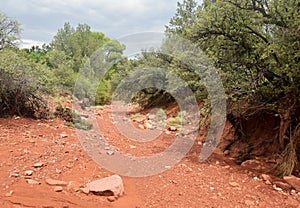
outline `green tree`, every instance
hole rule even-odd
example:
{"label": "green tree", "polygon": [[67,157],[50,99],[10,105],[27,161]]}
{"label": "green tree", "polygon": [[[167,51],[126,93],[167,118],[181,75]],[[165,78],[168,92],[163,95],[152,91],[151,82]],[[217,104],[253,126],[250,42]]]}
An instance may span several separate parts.
{"label": "green tree", "polygon": [[7,47],[15,47],[17,42],[15,41],[19,40],[19,36],[21,31],[21,27],[18,21],[15,20],[11,18],[0,12],[0,50],[1,50]]}
{"label": "green tree", "polygon": [[187,33],[185,37],[191,40],[201,47],[214,61],[216,67],[220,68],[228,96],[228,100],[235,112],[234,118],[238,119],[253,116],[268,112],[279,116],[280,120],[280,124],[278,127],[278,138],[274,138],[274,144],[277,145],[282,152],[282,159],[277,168],[279,175],[290,175],[297,161],[296,152],[300,138],[300,129],[299,118],[300,114],[299,93],[300,81],[299,77],[300,37],[299,29],[300,21],[299,11],[300,7],[299,1],[295,0],[275,0],[265,1],[255,0],[251,1],[243,0],[215,0],[217,1],[206,0],[202,6],[198,8],[196,22],[187,29]]}
{"label": "green tree", "polygon": [[41,116],[41,114],[46,113],[46,102],[43,98],[44,95],[49,93],[53,84],[53,75],[49,69],[43,65],[35,63],[27,59],[14,50],[8,49],[0,50],[0,116],[6,116],[15,115],[32,117]]}
{"label": "green tree", "polygon": [[193,25],[196,19],[197,3],[195,0],[184,0],[183,3],[178,2],[177,5],[177,10],[175,16],[170,19],[169,25],[166,26],[166,32],[169,33],[174,33],[177,35],[185,35],[186,31],[185,30]]}
{"label": "green tree", "polygon": [[58,32],[55,36],[51,44],[54,50],[63,51],[69,59],[74,62],[73,69],[77,73],[87,59],[89,57],[99,48],[109,41],[109,38],[104,35],[103,33],[99,32],[92,32],[90,27],[86,24],[78,24],[75,30],[69,23],[65,23],[63,28],[58,30]]}

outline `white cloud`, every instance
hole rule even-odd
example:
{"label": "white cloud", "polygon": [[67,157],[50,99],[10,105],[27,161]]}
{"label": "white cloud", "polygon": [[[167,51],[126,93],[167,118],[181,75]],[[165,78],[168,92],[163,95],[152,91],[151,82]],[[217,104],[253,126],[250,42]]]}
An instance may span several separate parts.
{"label": "white cloud", "polygon": [[23,39],[18,43],[19,47],[19,48],[23,49],[24,48],[28,48],[28,49],[32,47],[33,46],[39,46],[41,47],[44,43],[45,42],[38,41],[27,39]]}
{"label": "white cloud", "polygon": [[103,32],[108,36],[112,38],[117,38],[126,34],[149,31],[162,32],[164,27],[175,13],[178,0],[90,0],[17,0],[10,0],[1,2],[2,11],[8,15],[20,21],[23,26],[24,30],[22,34],[22,38],[48,42],[50,42],[58,29],[63,27],[64,22],[70,22],[74,27],[79,23],[85,23],[91,26],[93,30],[97,30]]}

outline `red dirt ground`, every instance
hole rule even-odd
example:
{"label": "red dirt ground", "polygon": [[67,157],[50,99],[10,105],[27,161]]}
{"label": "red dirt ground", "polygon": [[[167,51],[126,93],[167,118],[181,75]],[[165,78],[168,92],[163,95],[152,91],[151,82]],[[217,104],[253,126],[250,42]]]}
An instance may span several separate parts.
{"label": "red dirt ground", "polygon": [[[267,185],[260,177],[260,173],[253,172],[236,165],[220,153],[214,153],[205,163],[199,163],[197,159],[202,144],[197,141],[187,156],[180,162],[162,174],[149,177],[139,178],[122,177],[124,182],[125,195],[113,202],[109,202],[105,196],[87,195],[78,189],[87,182],[114,174],[101,167],[91,159],[81,146],[75,129],[67,126],[60,119],[48,120],[33,120],[15,117],[8,119],[0,119],[0,207],[6,208],[11,207],[66,207],[141,208],[158,207],[156,208],[173,207],[183,208],[222,207],[236,208],[241,207],[276,207],[280,208],[284,207],[295,208],[300,207],[300,193],[293,190],[282,191],[276,189],[271,185]],[[98,121],[105,137],[109,138],[110,144],[117,147],[121,151],[135,155],[147,155],[156,153],[165,149],[172,143],[175,132],[168,135],[164,133],[159,139],[150,144],[143,144],[133,143],[137,148],[129,149],[131,143],[122,137],[110,119],[110,109],[107,105],[103,110],[99,111]],[[47,178],[62,180],[68,182],[72,182],[73,186],[64,186],[62,192],[55,192],[53,187],[44,183]],[[26,182],[28,178],[38,181],[40,185],[31,185]],[[24,175],[27,170],[33,170],[32,176]],[[33,167],[35,163],[42,163],[41,167]]]}

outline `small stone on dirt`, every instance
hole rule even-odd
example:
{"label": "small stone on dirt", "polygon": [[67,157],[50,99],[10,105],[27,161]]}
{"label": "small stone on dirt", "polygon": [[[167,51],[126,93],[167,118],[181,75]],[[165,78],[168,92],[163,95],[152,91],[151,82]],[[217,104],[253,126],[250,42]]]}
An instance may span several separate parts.
{"label": "small stone on dirt", "polygon": [[109,202],[113,202],[116,201],[116,197],[114,196],[111,196],[107,197],[107,199]]}
{"label": "small stone on dirt", "polygon": [[80,188],[80,192],[81,191],[86,194],[89,194],[90,191],[89,188]]}
{"label": "small stone on dirt", "polygon": [[38,168],[44,166],[44,163],[40,162],[34,164],[34,168]]}
{"label": "small stone on dirt", "polygon": [[140,124],[137,126],[141,129],[145,129],[145,126],[141,124]]}
{"label": "small stone on dirt", "polygon": [[267,185],[272,185],[272,183],[268,180],[266,180],[265,183]]}
{"label": "small stone on dirt", "polygon": [[229,150],[225,150],[224,153],[224,155],[229,155],[230,153],[230,151]]}
{"label": "small stone on dirt", "polygon": [[60,169],[56,168],[56,173],[59,174],[62,172]]}
{"label": "small stone on dirt", "polygon": [[59,135],[61,136],[59,137],[63,138],[67,138],[69,136],[67,134],[63,133]]}
{"label": "small stone on dirt", "polygon": [[233,187],[238,187],[240,185],[238,183],[234,182],[229,182],[229,185]]}
{"label": "small stone on dirt", "polygon": [[106,154],[110,156],[114,155],[115,152],[112,150],[110,150],[105,153],[108,153]]}
{"label": "small stone on dirt", "polygon": [[62,192],[63,191],[63,187],[61,186],[56,186],[54,189],[55,192]]}
{"label": "small stone on dirt", "polygon": [[48,185],[55,186],[66,186],[69,184],[67,182],[58,180],[50,179],[46,179],[45,181]]}
{"label": "small stone on dirt", "polygon": [[273,184],[277,186],[275,187],[278,187],[284,190],[290,190],[292,188],[290,184],[279,181],[274,181]]}
{"label": "small stone on dirt", "polygon": [[169,126],[168,129],[170,131],[177,131],[178,129],[177,128],[173,126]]}
{"label": "small stone on dirt", "polygon": [[152,125],[150,123],[146,122],[145,124],[146,128],[150,129],[154,129]]}
{"label": "small stone on dirt", "polygon": [[7,197],[11,197],[13,195],[14,191],[12,190],[8,193],[4,195]]}
{"label": "small stone on dirt", "polygon": [[32,176],[32,175],[34,171],[30,170],[26,170],[25,173],[26,176]]}
{"label": "small stone on dirt", "polygon": [[118,197],[123,195],[124,191],[124,187],[122,179],[119,175],[112,175],[112,176],[104,178],[99,180],[93,181],[87,184],[86,183],[86,188],[90,189],[88,190],[90,191],[101,195],[106,193],[111,192],[113,196],[114,196]]}
{"label": "small stone on dirt", "polygon": [[31,179],[26,179],[27,183],[31,185],[37,185],[41,184],[41,183],[35,180]]}
{"label": "small stone on dirt", "polygon": [[271,177],[270,176],[266,174],[262,174],[261,177],[264,181],[271,181]]}

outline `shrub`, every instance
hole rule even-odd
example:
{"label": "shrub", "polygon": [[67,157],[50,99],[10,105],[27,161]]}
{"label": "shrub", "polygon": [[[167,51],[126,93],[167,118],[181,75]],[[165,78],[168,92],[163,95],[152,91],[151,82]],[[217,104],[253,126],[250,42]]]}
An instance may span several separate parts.
{"label": "shrub", "polygon": [[45,117],[48,113],[46,100],[42,96],[45,91],[47,91],[47,87],[51,81],[50,77],[47,70],[41,66],[30,61],[20,56],[15,52],[9,49],[0,51],[0,116],[10,116],[14,115],[37,118],[38,117]]}

